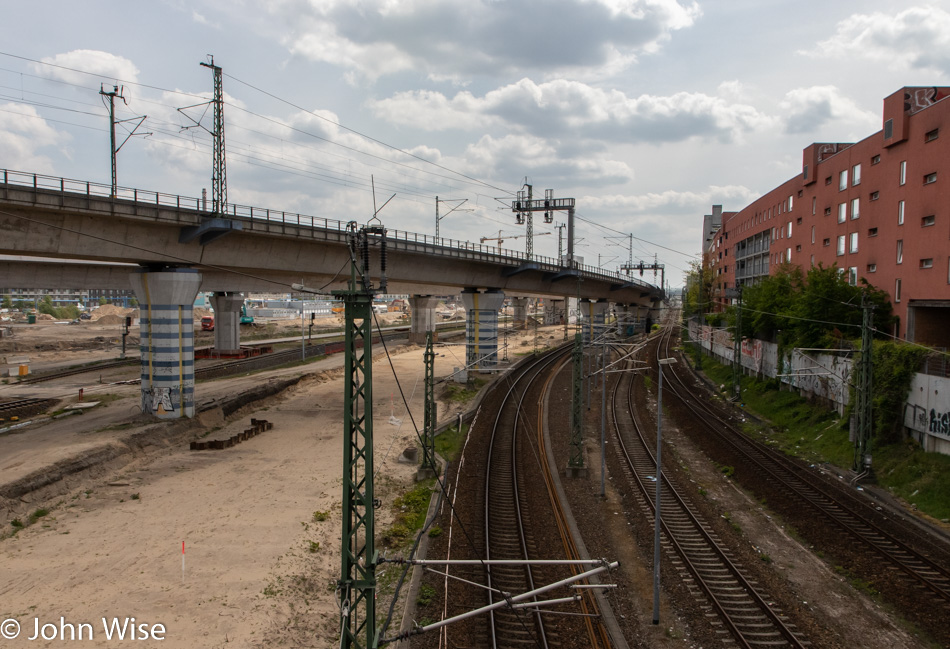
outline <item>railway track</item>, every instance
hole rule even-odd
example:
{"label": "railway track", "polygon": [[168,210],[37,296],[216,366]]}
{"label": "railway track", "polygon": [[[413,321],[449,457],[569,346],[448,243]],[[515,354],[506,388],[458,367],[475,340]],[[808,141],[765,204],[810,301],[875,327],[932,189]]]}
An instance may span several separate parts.
{"label": "railway track", "polygon": [[[709,608],[722,625],[716,632],[724,642],[731,642],[746,649],[763,646],[802,649],[808,644],[768,597],[758,592],[756,583],[745,576],[745,572],[721,543],[708,524],[703,521],[665,472],[661,472],[661,529],[668,547],[675,553],[682,565],[681,571],[693,596],[706,598]],[[634,382],[638,379],[625,372],[611,390],[610,409],[616,442],[613,446],[627,480],[639,495],[642,509],[650,516],[654,515],[657,465],[655,456],[638,408],[634,401]]]}
{"label": "railway track", "polygon": [[[491,412],[490,418],[474,421],[460,465],[451,501],[456,501],[449,521],[442,519],[450,543],[429,550],[461,564],[431,580],[443,602],[440,616],[445,619],[481,608],[496,607],[484,614],[443,628],[439,636],[420,635],[419,647],[586,649],[615,649],[591,589],[562,583],[590,567],[592,561],[577,550],[566,520],[567,516],[554,485],[557,469],[548,466],[548,455],[543,428],[549,389],[568,349],[559,349],[530,360],[494,385],[483,401],[482,412]],[[530,591],[560,584],[543,594],[531,597]],[[468,542],[451,541],[453,533]]]}
{"label": "railway track", "polygon": [[13,417],[29,416],[42,411],[49,407],[55,401],[50,399],[28,398],[21,398],[0,403],[0,419],[5,419]]}
{"label": "railway track", "polygon": [[26,384],[34,384],[49,381],[79,374],[120,367],[139,364],[139,359],[127,359],[80,367],[28,377],[20,380],[19,383]]}
{"label": "railway track", "polygon": [[[563,522],[564,513],[558,498],[550,486],[552,477],[545,461],[530,464],[546,467],[545,482],[551,510],[540,510],[538,501],[528,498],[527,482],[533,479],[525,474],[525,459],[545,457],[541,432],[543,394],[564,354],[562,350],[544,356],[532,363],[509,387],[493,424],[485,467],[484,519],[485,559],[580,558]],[[574,637],[565,637],[564,625],[553,625],[540,608],[521,610],[507,607],[491,611],[489,617],[490,646],[494,649],[530,646],[553,648],[574,645]],[[510,594],[523,593],[568,575],[566,567],[493,566],[486,570],[489,605]],[[596,601],[586,596],[582,604],[583,618],[589,647],[610,647],[609,638],[599,623],[590,622],[598,614]],[[551,556],[552,548],[540,548],[537,531],[548,515],[561,522],[558,531],[566,556]],[[530,395],[534,395],[537,419],[532,419]],[[537,390],[536,385],[543,381],[543,389]]]}
{"label": "railway track", "polygon": [[[931,539],[923,538],[916,527],[899,527],[900,521],[870,502],[822,478],[792,459],[750,438],[736,429],[729,420],[730,416],[706,400],[693,397],[679,369],[663,373],[670,378],[667,394],[691,411],[701,431],[730,453],[736,466],[756,475],[758,484],[768,483],[776,494],[767,500],[792,499],[799,510],[807,508],[810,527],[821,525],[829,527],[848,540],[840,540],[838,547],[848,547],[859,556],[874,556],[875,572],[860,577],[878,581],[878,590],[894,600],[905,615],[926,627],[939,638],[948,639],[946,627],[939,622],[950,610],[950,574],[945,559]],[[665,336],[663,343],[665,356],[671,355],[671,336]],[[897,595],[895,586],[903,584],[902,594]],[[916,600],[917,606],[907,604]]]}

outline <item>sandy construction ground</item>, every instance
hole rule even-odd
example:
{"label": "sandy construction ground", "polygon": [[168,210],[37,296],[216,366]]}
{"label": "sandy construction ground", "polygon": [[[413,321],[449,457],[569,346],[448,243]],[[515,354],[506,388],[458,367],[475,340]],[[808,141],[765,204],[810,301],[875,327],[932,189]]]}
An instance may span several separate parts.
{"label": "sandy construction ground", "polygon": [[[284,376],[319,370],[282,394],[234,416],[208,438],[227,437],[248,427],[251,416],[273,422],[273,429],[228,450],[193,452],[182,445],[142,455],[121,469],[76,485],[52,503],[34,503],[51,511],[15,534],[0,540],[0,620],[15,619],[22,629],[17,639],[0,641],[2,647],[52,646],[70,638],[70,625],[94,638],[83,646],[111,646],[102,622],[135,617],[136,640],[163,624],[165,641],[149,639],[140,646],[187,647],[329,647],[338,645],[339,629],[334,587],[339,571],[340,500],[342,467],[342,383],[339,357],[321,361],[324,366],[280,371]],[[386,360],[377,351],[374,364],[375,444],[380,524],[391,518],[392,500],[412,483],[415,467],[395,461],[416,436]],[[21,461],[63,455],[63,447],[80,448],[85,434],[101,440],[128,431],[119,426],[84,432],[88,415],[58,422],[63,429],[59,434],[43,434],[42,427],[0,437],[0,483],[23,471],[9,460],[14,446]],[[418,425],[422,426],[422,348],[411,346],[393,352],[394,367]],[[230,393],[267,380],[269,372],[238,380],[200,383],[198,394]],[[445,376],[461,363],[462,347],[437,350],[436,376]],[[120,415],[138,398],[133,391],[107,408]],[[441,404],[440,419],[453,416],[458,405]],[[37,624],[53,639],[30,641]],[[516,350],[529,350],[527,340],[512,341]],[[331,512],[327,521],[315,521],[314,512]],[[182,541],[186,545],[182,572]]]}

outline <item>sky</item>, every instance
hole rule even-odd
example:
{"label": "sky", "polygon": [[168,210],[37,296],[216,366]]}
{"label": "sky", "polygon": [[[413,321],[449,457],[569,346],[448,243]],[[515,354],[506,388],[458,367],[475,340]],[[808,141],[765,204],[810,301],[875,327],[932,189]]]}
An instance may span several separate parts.
{"label": "sky", "polygon": [[[116,103],[118,185],[194,197],[211,188],[212,72],[199,63],[213,61],[223,72],[228,202],[365,224],[377,212],[386,228],[434,235],[438,196],[441,237],[479,242],[483,237],[502,237],[504,248],[525,251],[525,231],[509,208],[516,192],[531,183],[536,199],[552,188],[554,197],[576,199],[576,255],[609,271],[630,260],[663,263],[673,287],[702,249],[702,218],[716,203],[733,212],[801,171],[801,150],[813,142],[856,142],[881,129],[882,99],[905,85],[947,85],[950,68],[950,1],[814,0],[361,0],[155,0],[148,2],[1,0],[5,36],[0,43],[0,168],[110,184],[109,114],[100,91],[120,90]],[[564,212],[551,225],[535,214],[534,254],[556,257]],[[147,116],[133,137],[121,144],[140,116]]]}

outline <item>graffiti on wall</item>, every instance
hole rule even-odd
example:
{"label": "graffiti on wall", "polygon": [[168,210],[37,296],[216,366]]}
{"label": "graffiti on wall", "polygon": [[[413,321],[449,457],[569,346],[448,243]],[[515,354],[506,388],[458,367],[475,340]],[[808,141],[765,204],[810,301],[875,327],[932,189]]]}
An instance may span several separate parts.
{"label": "graffiti on wall", "polygon": [[179,389],[176,387],[153,387],[142,391],[142,406],[143,412],[155,414],[175,413],[174,400],[178,398]]}
{"label": "graffiti on wall", "polygon": [[935,409],[931,409],[929,415],[929,423],[928,432],[950,436],[950,411],[941,413],[938,413]]}
{"label": "graffiti on wall", "polygon": [[905,90],[904,103],[904,111],[912,115],[932,105],[938,101],[948,96],[944,89],[933,87],[927,88],[914,88]]}
{"label": "graffiti on wall", "polygon": [[762,340],[743,338],[741,345],[741,353],[742,357],[750,359],[756,372],[761,372],[762,368],[763,350]]}

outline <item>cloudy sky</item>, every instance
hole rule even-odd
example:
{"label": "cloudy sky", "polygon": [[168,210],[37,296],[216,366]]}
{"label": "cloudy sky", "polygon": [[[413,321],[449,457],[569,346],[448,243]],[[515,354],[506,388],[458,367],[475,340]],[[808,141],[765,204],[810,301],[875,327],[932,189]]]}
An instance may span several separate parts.
{"label": "cloudy sky", "polygon": [[[0,168],[110,183],[109,124],[99,87],[122,87],[117,119],[147,115],[139,136],[129,139],[118,154],[118,185],[195,197],[210,186],[212,157],[209,134],[190,120],[212,129],[211,110],[199,105],[212,95],[208,55],[224,70],[228,201],[363,223],[373,214],[372,176],[378,205],[395,196],[379,215],[387,227],[434,235],[436,199],[467,199],[468,212],[453,212],[441,222],[441,236],[470,240],[503,235],[505,248],[524,250],[524,231],[506,206],[527,180],[541,197],[545,188],[577,200],[577,254],[612,271],[629,258],[665,263],[673,286],[700,247],[702,215],[715,203],[734,211],[800,171],[802,148],[815,141],[855,142],[880,129],[882,98],[905,85],[947,85],[950,68],[950,2],[859,0],[360,0],[175,0],[131,2],[33,0],[3,3],[4,33],[0,51]],[[557,255],[557,229],[535,222],[536,255]],[[120,143],[134,120],[118,125]]]}

